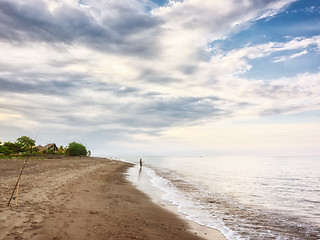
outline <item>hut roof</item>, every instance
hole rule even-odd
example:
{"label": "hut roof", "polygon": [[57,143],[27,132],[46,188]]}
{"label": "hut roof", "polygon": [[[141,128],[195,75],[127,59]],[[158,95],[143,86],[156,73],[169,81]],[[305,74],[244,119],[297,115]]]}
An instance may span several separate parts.
{"label": "hut roof", "polygon": [[38,151],[41,152],[44,150],[53,149],[57,150],[58,149],[55,143],[51,143],[44,146],[42,146],[40,145],[36,147],[40,150]]}

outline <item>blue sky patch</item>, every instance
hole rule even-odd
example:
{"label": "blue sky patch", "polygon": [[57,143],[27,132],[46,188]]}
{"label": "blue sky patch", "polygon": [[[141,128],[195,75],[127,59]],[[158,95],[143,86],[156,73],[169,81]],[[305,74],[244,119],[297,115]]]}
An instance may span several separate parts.
{"label": "blue sky patch", "polygon": [[233,49],[241,48],[249,44],[254,45],[270,42],[285,42],[287,36],[294,37],[301,37],[299,36],[310,37],[316,35],[320,35],[320,1],[312,0],[308,1],[302,0],[293,3],[286,11],[268,19],[261,19],[257,21],[248,23],[238,33],[232,34],[224,40],[219,40],[212,43],[212,45],[225,51],[229,51]]}

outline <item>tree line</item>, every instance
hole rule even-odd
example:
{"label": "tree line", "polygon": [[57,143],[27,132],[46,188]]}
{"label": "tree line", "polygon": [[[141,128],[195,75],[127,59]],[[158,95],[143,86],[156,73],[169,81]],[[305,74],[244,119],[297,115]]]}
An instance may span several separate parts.
{"label": "tree line", "polygon": [[8,141],[3,143],[0,141],[0,155],[11,156],[11,155],[15,155],[38,154],[57,154],[61,155],[80,156],[84,156],[91,155],[91,152],[87,150],[85,146],[83,144],[75,142],[72,142],[66,147],[61,146],[55,151],[51,149],[46,151],[40,152],[39,153],[39,148],[36,147],[35,144],[36,141],[31,138],[27,136],[23,136],[19,138],[14,142],[12,142]]}

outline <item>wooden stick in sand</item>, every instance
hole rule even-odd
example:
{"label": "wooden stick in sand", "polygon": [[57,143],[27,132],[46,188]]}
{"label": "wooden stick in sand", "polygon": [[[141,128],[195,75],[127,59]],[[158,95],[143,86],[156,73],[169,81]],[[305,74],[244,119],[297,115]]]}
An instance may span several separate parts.
{"label": "wooden stick in sand", "polygon": [[15,186],[12,192],[9,202],[8,202],[7,206],[9,206],[15,192],[17,188],[22,174],[25,167],[27,163],[28,158],[27,157],[24,163],[23,167],[20,173]]}

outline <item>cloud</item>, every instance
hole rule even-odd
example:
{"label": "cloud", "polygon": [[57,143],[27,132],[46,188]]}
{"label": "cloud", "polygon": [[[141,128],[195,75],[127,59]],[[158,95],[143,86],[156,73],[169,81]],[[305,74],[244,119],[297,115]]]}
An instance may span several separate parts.
{"label": "cloud", "polygon": [[306,50],[302,51],[298,53],[293,54],[289,56],[287,56],[275,57],[273,62],[282,62],[287,60],[288,59],[293,59],[300,56],[307,54],[308,52],[309,51]]}
{"label": "cloud", "polygon": [[58,137],[52,128],[69,137],[94,139],[94,134],[100,139],[123,139],[127,141],[144,136],[159,136],[170,129],[178,126],[185,127],[236,118],[300,112],[319,108],[319,73],[310,74],[302,73],[292,78],[280,78],[263,81],[259,79],[247,79],[242,75],[253,68],[252,61],[270,56],[276,62],[288,59],[293,59],[311,52],[319,53],[320,36],[289,38],[282,42],[272,42],[235,49],[225,52],[219,49],[212,51],[212,41],[230,36],[253,24],[258,19],[273,17],[293,1],[203,1],[198,0],[180,1],[173,1],[157,6],[146,1],[66,1],[46,1],[34,0],[26,2],[1,0],[0,5],[0,46],[2,53],[0,61],[0,125],[18,129],[40,129]]}
{"label": "cloud", "polygon": [[0,92],[23,93],[40,93],[48,95],[63,95],[61,94],[67,95],[72,94],[70,90],[76,87],[74,82],[70,81],[74,78],[78,79],[76,80],[78,81],[79,80],[79,76],[69,76],[69,77],[68,81],[58,81],[54,80],[50,82],[48,81],[46,82],[30,83],[22,81],[14,81],[0,78],[0,83],[1,87]]}
{"label": "cloud", "polygon": [[313,52],[318,53],[320,49],[320,36],[314,36],[309,38],[301,37],[297,37],[286,42],[270,42],[265,44],[261,44],[252,46],[247,46],[243,48],[237,49],[232,50],[223,54],[217,55],[213,55],[209,61],[209,65],[214,65],[214,70],[215,69],[222,74],[228,75],[236,73],[236,74],[240,74],[250,70],[252,67],[249,62],[259,58],[263,58],[266,57],[283,52],[296,51],[301,51],[287,56],[280,56],[274,57],[273,62],[277,62],[284,61],[288,59],[292,59],[303,55],[309,52]]}
{"label": "cloud", "polygon": [[35,0],[30,3],[17,1],[1,1],[0,4],[0,36],[4,41],[21,42],[43,42],[60,45],[64,44],[68,45],[79,44],[87,46],[100,51],[104,51],[129,54],[148,55],[154,54],[156,37],[150,38],[148,36],[156,33],[158,24],[158,20],[151,15],[143,12],[137,12],[134,6],[135,1],[131,4],[121,4],[114,1],[109,1],[104,5],[96,1],[90,1],[89,7],[83,8],[76,4],[72,4],[62,1],[54,10],[50,11],[50,2]]}
{"label": "cloud", "polygon": [[133,107],[133,114],[137,117],[133,119],[124,118],[124,120],[126,125],[131,125],[143,127],[158,128],[156,129],[162,130],[167,127],[186,124],[195,123],[204,119],[208,118],[218,118],[226,114],[219,106],[219,99],[215,98],[205,98],[183,97],[177,97],[173,98],[169,98],[165,99],[161,98],[153,98],[150,102],[143,103]]}
{"label": "cloud", "polygon": [[294,2],[296,2],[296,0],[291,1],[293,0],[275,1],[270,1],[267,0],[263,1],[259,1],[257,4],[257,5],[262,4],[260,5],[265,5],[265,10],[254,20],[258,21],[257,20],[265,19],[269,20],[285,10],[286,7],[290,4]]}

